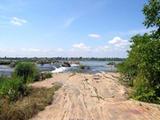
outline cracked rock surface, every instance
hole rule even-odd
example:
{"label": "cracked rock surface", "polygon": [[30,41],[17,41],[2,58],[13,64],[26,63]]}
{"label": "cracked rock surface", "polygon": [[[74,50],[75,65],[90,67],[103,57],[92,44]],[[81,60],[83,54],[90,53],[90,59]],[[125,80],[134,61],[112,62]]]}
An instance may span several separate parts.
{"label": "cracked rock surface", "polygon": [[94,74],[74,73],[59,73],[53,75],[53,78],[43,81],[32,84],[33,87],[48,87],[46,88],[52,87],[53,84],[60,83],[64,85],[56,92],[53,101],[51,105],[46,107],[43,111],[40,112],[34,117],[30,120],[160,120],[160,110],[159,106],[127,99],[126,94],[127,92],[125,87],[121,85],[118,81],[119,73],[100,73]]}

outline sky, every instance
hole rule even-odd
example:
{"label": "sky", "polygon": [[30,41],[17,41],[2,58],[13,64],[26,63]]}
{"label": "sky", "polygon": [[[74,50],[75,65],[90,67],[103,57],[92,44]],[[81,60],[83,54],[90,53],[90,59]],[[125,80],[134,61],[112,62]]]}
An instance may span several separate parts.
{"label": "sky", "polygon": [[130,38],[134,35],[139,33],[140,35],[151,30],[145,29],[143,24],[144,18],[142,11],[143,7],[147,0],[0,0],[0,57],[5,57],[3,56],[12,57],[75,57],[127,57],[127,51],[130,45]]}

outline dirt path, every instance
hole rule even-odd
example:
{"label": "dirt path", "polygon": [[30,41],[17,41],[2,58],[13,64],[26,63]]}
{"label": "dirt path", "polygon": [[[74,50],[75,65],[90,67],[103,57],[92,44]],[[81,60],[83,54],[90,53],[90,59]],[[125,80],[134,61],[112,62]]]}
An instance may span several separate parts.
{"label": "dirt path", "polygon": [[124,87],[118,83],[117,79],[118,75],[119,74],[111,73],[104,73],[92,75],[88,74],[82,74],[78,73],[74,74],[70,73],[64,73],[60,74],[55,74],[53,78],[45,81],[39,82],[33,84],[34,87],[51,87],[55,82],[59,82],[63,84],[63,87],[58,91],[54,97],[54,99],[53,103],[49,106],[43,111],[42,111],[37,115],[33,118],[30,120],[160,120],[160,109],[156,106],[150,104],[142,103],[131,100],[127,100],[126,97],[126,91]]}

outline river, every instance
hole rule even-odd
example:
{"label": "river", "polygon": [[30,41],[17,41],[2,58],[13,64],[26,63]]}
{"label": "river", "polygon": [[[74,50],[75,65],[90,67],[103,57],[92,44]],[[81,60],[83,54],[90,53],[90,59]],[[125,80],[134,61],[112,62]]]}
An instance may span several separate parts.
{"label": "river", "polygon": [[[116,67],[113,65],[106,65],[111,61],[80,61],[80,65],[81,64],[85,66],[88,66],[82,71],[85,72],[92,72],[90,73],[97,72],[103,72],[116,71]],[[37,66],[40,71],[42,72],[49,71],[53,73],[66,72],[72,72],[76,71],[74,72],[78,71],[76,72],[80,71],[80,69],[79,65],[73,64],[71,64],[71,67],[63,67],[52,64],[46,64],[42,65],[38,64]],[[15,69],[8,66],[4,65],[0,65],[0,75],[4,75],[9,76],[13,73],[14,70]],[[120,62],[115,62],[118,63]]]}

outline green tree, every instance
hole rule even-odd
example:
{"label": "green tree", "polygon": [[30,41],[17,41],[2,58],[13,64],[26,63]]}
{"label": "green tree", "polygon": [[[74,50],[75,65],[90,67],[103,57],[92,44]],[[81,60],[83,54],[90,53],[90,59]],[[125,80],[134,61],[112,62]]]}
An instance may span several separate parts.
{"label": "green tree", "polygon": [[123,63],[118,66],[119,71],[125,76],[124,79],[128,78],[128,79],[133,86],[133,92],[132,97],[139,100],[151,102],[160,103],[160,0],[149,0],[148,4],[145,5],[143,10],[145,17],[144,25],[148,28],[151,27],[158,28],[155,31],[150,33],[151,34],[137,35],[132,37],[131,42],[130,50],[128,53],[128,57]]}
{"label": "green tree", "polygon": [[147,28],[152,27],[156,27],[157,29],[158,30],[154,33],[156,34],[155,36],[159,38],[160,34],[160,0],[149,0],[148,4],[145,4],[144,9],[143,7],[143,12],[145,16],[145,19],[144,24]]}

